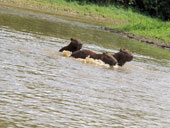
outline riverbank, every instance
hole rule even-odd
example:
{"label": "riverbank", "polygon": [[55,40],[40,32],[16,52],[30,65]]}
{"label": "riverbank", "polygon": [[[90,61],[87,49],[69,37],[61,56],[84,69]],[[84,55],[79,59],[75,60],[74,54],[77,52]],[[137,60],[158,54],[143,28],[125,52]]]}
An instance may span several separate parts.
{"label": "riverbank", "polygon": [[122,35],[135,40],[163,48],[168,49],[170,49],[170,35],[169,37],[170,29],[170,22],[165,22],[158,19],[151,18],[133,11],[132,9],[125,9],[120,7],[112,6],[107,7],[94,5],[95,4],[79,4],[76,2],[67,2],[63,0],[52,1],[44,0],[34,1],[36,0],[0,0],[0,4],[5,4],[5,5],[31,9],[48,13],[66,16],[80,21],[99,25],[106,30],[115,33]]}

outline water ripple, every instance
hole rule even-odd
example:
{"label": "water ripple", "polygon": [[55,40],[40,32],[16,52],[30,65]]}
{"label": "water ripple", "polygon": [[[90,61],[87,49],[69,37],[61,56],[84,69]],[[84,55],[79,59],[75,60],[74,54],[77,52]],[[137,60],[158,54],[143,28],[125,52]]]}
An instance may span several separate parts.
{"label": "water ripple", "polygon": [[[6,27],[1,27],[0,30],[0,108],[0,121],[1,127],[109,127],[147,127],[151,128],[170,127],[170,110],[168,109],[170,104],[169,68],[158,65],[155,63],[148,64],[138,60],[128,64],[121,68],[109,68],[97,66],[94,64],[86,64],[74,59],[64,56],[57,50],[64,45],[62,43],[68,42],[68,40],[45,36],[32,34],[24,32],[19,32]],[[97,47],[94,45],[87,45],[86,47],[97,51],[98,52],[105,49]],[[109,51],[114,52],[116,51],[110,49]]]}

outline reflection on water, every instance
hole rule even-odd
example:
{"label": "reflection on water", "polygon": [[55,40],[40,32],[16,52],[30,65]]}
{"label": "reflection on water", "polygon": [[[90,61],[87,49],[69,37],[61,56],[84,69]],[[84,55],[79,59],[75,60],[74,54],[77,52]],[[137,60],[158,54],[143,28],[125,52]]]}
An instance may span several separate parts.
{"label": "reflection on water", "polygon": [[7,26],[8,26],[13,29],[20,31],[24,31],[28,32],[35,33],[41,34],[55,37],[59,38],[70,39],[70,37],[76,37],[89,44],[97,44],[95,45],[101,46],[105,48],[115,49],[126,48],[132,51],[133,52],[147,56],[151,56],[155,58],[161,59],[166,59],[170,60],[170,56],[169,51],[165,51],[165,50],[153,47],[152,46],[137,42],[126,38],[122,38],[121,36],[101,30],[101,27],[93,25],[90,25],[71,20],[67,20],[59,18],[54,15],[49,15],[40,13],[36,13],[31,11],[26,10],[22,10],[14,8],[10,8],[5,6],[0,6],[0,25]]}
{"label": "reflection on water", "polygon": [[[170,64],[169,60],[163,60],[161,64],[159,59],[133,53],[136,58],[131,62],[124,65],[124,67],[110,68],[99,66],[95,64],[83,63],[80,61],[64,56],[63,53],[59,53],[58,50],[65,45],[69,43],[69,37],[67,41],[62,34],[51,36],[45,33],[42,36],[41,29],[37,26],[38,33],[32,32],[23,25],[13,26],[12,22],[4,23],[2,25],[2,19],[0,18],[1,23],[0,30],[0,127],[4,128],[9,127],[41,127],[45,128],[60,127],[110,127],[121,128],[125,127],[144,128],[168,128],[170,125],[170,88],[169,81],[170,71]],[[117,52],[113,47],[118,47],[118,45],[110,48],[110,44],[99,45],[85,44],[84,48],[92,50],[96,52],[107,51],[112,53]],[[84,36],[81,41],[86,41]],[[25,29],[25,31],[21,31],[21,29]],[[76,36],[76,32],[72,35]]]}

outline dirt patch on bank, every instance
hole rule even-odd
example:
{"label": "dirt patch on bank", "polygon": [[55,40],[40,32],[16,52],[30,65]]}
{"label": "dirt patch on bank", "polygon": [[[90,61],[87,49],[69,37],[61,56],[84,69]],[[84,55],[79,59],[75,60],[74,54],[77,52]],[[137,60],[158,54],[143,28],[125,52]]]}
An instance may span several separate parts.
{"label": "dirt patch on bank", "polygon": [[104,30],[114,33],[118,34],[124,37],[130,38],[131,39],[136,40],[142,43],[144,43],[155,46],[161,48],[168,50],[170,50],[170,44],[169,44],[165,42],[160,40],[156,41],[156,39],[150,39],[143,37],[139,36],[129,33],[117,30],[118,29],[113,29],[105,27],[104,26]]}

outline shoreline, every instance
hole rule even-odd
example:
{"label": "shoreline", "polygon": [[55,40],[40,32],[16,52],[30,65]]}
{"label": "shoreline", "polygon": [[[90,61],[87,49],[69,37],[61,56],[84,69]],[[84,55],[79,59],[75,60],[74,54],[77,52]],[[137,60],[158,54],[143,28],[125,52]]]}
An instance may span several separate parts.
{"label": "shoreline", "polygon": [[[2,1],[4,0],[0,0],[0,5],[8,6],[16,8],[26,9],[30,10],[37,11],[44,13],[46,13],[63,16],[74,19],[74,21],[76,17],[76,20],[81,22],[85,22],[89,24],[94,24],[101,26],[101,30],[102,29],[106,31],[110,31],[109,32],[117,34],[124,37],[129,38],[133,40],[139,41],[139,42],[143,43],[157,47],[167,50],[170,50],[170,43],[164,43],[166,42],[159,39],[150,38],[150,39],[146,37],[146,38],[141,36],[135,35],[136,34],[126,32],[122,30],[121,30],[107,27],[105,26],[112,22],[114,23],[111,23],[116,25],[119,22],[116,18],[115,20],[110,18],[111,19],[106,18],[103,16],[97,16],[90,14],[89,15],[84,13],[84,15],[80,14],[84,12],[82,12],[72,10],[68,10],[61,7],[56,7],[56,8],[52,9],[51,8],[49,9],[50,4],[45,7],[42,6],[44,5],[40,5],[40,2],[36,2],[36,4],[30,5],[25,5],[22,0],[21,1],[23,2],[16,2],[15,0],[11,2],[7,1],[7,2]],[[33,3],[33,1],[27,1],[31,3]],[[57,10],[55,9],[57,8]],[[83,15],[81,16],[79,15]]]}
{"label": "shoreline", "polygon": [[130,39],[135,40],[142,43],[146,43],[146,44],[155,46],[166,50],[170,50],[170,45],[166,44],[167,45],[163,44],[159,44],[155,41],[154,41],[151,39],[146,38],[132,34],[133,33],[127,33],[123,31],[120,31],[116,29],[112,29],[107,27],[104,27],[104,30],[117,34],[121,35],[122,36],[126,37]]}

